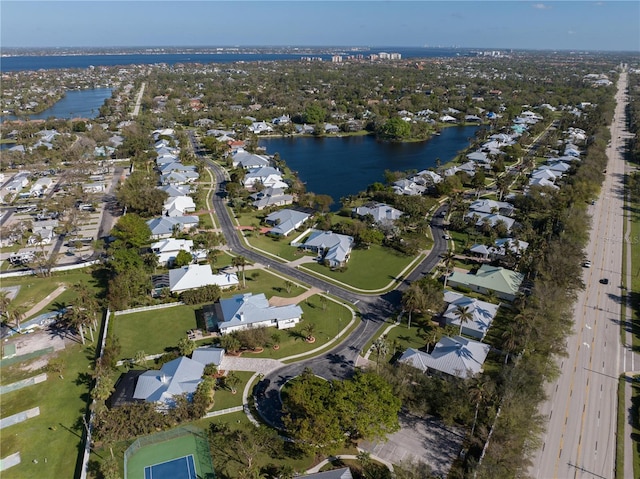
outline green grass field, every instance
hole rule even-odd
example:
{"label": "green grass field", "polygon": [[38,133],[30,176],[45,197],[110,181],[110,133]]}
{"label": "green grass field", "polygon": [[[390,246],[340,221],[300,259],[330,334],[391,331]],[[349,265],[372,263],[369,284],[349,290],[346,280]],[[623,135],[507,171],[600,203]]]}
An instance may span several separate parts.
{"label": "green grass field", "polygon": [[[74,477],[78,454],[81,447],[82,424],[81,415],[86,411],[89,382],[89,376],[93,346],[84,347],[75,344],[58,353],[65,363],[62,377],[50,373],[48,379],[44,382],[2,395],[2,418],[37,406],[40,410],[40,415],[2,430],[2,439],[0,443],[0,457],[5,457],[19,451],[21,456],[21,463],[1,473],[3,479],[69,478]],[[2,374],[12,375],[17,378],[22,375],[32,376],[40,372],[16,373],[24,364],[2,369]]]}
{"label": "green grass field", "polygon": [[381,290],[398,281],[402,272],[411,262],[415,258],[400,254],[390,249],[377,245],[372,245],[368,250],[353,250],[347,266],[347,270],[343,272],[333,271],[327,267],[317,263],[309,263],[300,267],[306,269],[335,281],[342,283],[353,288],[370,291]]}

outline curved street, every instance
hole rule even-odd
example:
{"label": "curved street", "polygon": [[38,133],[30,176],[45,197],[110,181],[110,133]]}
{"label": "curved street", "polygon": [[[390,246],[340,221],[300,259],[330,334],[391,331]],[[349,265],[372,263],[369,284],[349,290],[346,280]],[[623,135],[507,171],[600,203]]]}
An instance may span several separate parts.
{"label": "curved street", "polygon": [[213,170],[218,188],[212,199],[213,207],[218,219],[220,228],[229,248],[232,252],[292,278],[299,282],[318,288],[339,299],[356,306],[360,314],[360,322],[350,334],[336,346],[321,355],[284,366],[266,375],[262,379],[256,387],[254,393],[256,407],[265,421],[275,427],[281,428],[281,404],[279,390],[286,381],[298,375],[307,367],[312,369],[315,374],[326,379],[342,379],[348,377],[353,371],[358,356],[366,344],[374,335],[386,319],[398,313],[400,306],[401,292],[413,281],[434,269],[447,247],[447,242],[443,238],[442,220],[437,213],[431,223],[434,245],[427,257],[414,268],[393,291],[380,295],[370,295],[354,293],[336,285],[272,259],[246,247],[238,236],[236,228],[226,206],[222,186],[226,180],[226,172],[220,166],[206,158],[198,147],[196,139],[190,131],[190,137],[194,152]]}

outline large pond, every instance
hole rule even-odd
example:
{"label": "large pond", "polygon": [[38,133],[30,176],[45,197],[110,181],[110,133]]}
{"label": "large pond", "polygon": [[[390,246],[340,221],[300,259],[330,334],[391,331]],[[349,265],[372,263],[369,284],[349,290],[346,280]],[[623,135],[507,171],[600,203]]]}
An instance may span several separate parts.
{"label": "large pond", "polygon": [[[67,91],[65,97],[56,103],[50,108],[40,113],[26,117],[31,120],[52,118],[61,119],[83,118],[90,119],[97,117],[100,108],[104,103],[106,99],[111,97],[112,90],[108,88],[96,88],[98,89],[75,90]],[[16,120],[18,117],[11,115],[2,116],[2,120]]]}
{"label": "large pond", "polygon": [[378,141],[372,136],[356,136],[336,138],[316,138],[310,137],[261,139],[259,145],[265,147],[268,154],[272,155],[278,153],[291,169],[297,172],[301,180],[306,183],[307,190],[319,194],[325,194],[331,196],[335,202],[332,209],[338,209],[340,198],[363,191],[371,184],[384,181],[384,170],[398,171],[421,170],[436,166],[438,157],[443,165],[468,147],[479,126],[443,128],[439,136],[435,136],[427,142],[395,143]]}

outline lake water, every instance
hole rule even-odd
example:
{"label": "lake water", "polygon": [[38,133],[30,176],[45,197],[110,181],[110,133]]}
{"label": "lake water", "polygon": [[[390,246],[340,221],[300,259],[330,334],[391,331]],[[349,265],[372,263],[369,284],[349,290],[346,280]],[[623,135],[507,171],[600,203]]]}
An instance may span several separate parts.
{"label": "lake water", "polygon": [[267,155],[278,153],[291,169],[297,172],[300,179],[306,183],[307,191],[331,196],[334,201],[333,210],[339,209],[340,198],[362,191],[375,182],[384,182],[384,170],[394,171],[421,170],[436,166],[436,159],[440,158],[442,164],[449,162],[470,144],[469,138],[473,138],[478,126],[442,128],[441,134],[425,142],[401,143],[394,143],[378,141],[372,136],[356,136],[336,138],[276,138],[260,139],[259,145],[266,148]]}
{"label": "lake water", "polygon": [[[108,88],[76,90],[67,91],[65,97],[56,103],[50,108],[38,114],[28,116],[29,120],[40,119],[47,119],[51,117],[59,119],[85,118],[90,119],[97,117],[100,108],[106,99],[111,97],[112,90]],[[2,120],[15,120],[19,118],[12,115],[2,116]]]}

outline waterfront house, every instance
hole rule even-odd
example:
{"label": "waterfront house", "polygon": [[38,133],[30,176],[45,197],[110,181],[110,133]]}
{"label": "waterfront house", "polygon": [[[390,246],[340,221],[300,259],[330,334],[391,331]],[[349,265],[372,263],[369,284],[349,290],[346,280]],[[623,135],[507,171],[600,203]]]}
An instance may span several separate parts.
{"label": "waterfront house", "polygon": [[242,148],[239,148],[233,152],[231,156],[232,158],[232,164],[233,168],[239,168],[250,169],[264,167],[269,166],[271,162],[268,156],[254,154],[246,151]]}
{"label": "waterfront house", "polygon": [[403,215],[403,212],[389,205],[382,203],[368,203],[359,207],[353,208],[353,212],[358,216],[362,218],[366,217],[369,215],[373,218],[373,222],[379,225],[390,226]]}

